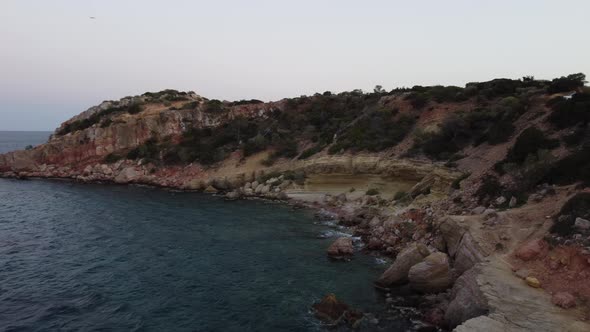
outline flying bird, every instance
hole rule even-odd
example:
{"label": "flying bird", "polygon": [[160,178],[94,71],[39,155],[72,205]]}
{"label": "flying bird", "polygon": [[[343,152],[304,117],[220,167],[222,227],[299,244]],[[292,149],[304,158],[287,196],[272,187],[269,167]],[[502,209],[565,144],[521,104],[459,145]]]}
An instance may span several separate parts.
{"label": "flying bird", "polygon": [[96,17],[92,16],[88,18],[92,19],[96,19]]}

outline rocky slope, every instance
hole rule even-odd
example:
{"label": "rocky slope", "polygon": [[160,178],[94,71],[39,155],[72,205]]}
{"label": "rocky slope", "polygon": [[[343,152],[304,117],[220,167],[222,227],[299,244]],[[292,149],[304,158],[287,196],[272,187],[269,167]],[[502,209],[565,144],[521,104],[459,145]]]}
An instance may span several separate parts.
{"label": "rocky slope", "polygon": [[[460,331],[532,331],[589,330],[587,301],[590,297],[590,193],[586,186],[590,183],[590,95],[584,85],[584,75],[577,74],[542,82],[529,77],[518,80],[501,79],[458,87],[416,87],[391,91],[326,93],[265,103],[256,100],[233,102],[212,101],[194,94],[167,90],[100,104],[61,124],[47,143],[28,150],[0,155],[0,176],[66,178],[90,182],[137,183],[223,194],[232,199],[251,196],[304,202],[319,209],[321,218],[336,219],[364,241],[362,250],[391,258],[393,262],[375,284],[389,294],[387,304],[396,305],[391,294],[405,288],[424,296],[419,308],[428,324]],[[355,248],[349,238],[338,239],[328,251],[329,256],[345,260],[354,257]]]}

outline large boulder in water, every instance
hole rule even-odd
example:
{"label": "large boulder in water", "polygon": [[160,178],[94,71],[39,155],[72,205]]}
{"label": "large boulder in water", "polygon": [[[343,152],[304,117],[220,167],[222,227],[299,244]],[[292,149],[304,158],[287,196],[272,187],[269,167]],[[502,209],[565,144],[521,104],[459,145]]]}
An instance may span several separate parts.
{"label": "large boulder in water", "polygon": [[343,259],[353,255],[354,251],[353,242],[350,237],[340,237],[328,248],[327,253],[330,258],[337,259]]}
{"label": "large boulder in water", "polygon": [[403,283],[408,281],[408,274],[411,267],[419,263],[430,254],[428,248],[423,244],[412,244],[401,252],[396,258],[394,262],[381,276],[376,282],[377,286],[384,287],[390,287],[397,284]]}
{"label": "large boulder in water", "polygon": [[360,320],[363,316],[362,312],[355,310],[345,303],[338,300],[334,294],[329,294],[323,298],[320,302],[313,304],[312,308],[314,308],[315,316],[322,321],[331,325],[345,324],[351,327],[355,325],[356,322]]}
{"label": "large boulder in water", "polygon": [[434,293],[443,291],[450,287],[452,283],[452,276],[448,257],[445,253],[439,252],[435,252],[426,257],[423,261],[411,267],[408,274],[410,285],[416,291],[427,293]]}

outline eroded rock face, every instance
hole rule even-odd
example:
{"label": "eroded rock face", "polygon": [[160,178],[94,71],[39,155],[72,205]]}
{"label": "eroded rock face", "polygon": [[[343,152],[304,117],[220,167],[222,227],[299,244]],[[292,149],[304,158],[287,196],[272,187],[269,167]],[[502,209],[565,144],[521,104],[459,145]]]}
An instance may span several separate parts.
{"label": "eroded rock face", "polygon": [[443,291],[451,286],[452,282],[452,276],[448,257],[445,253],[439,252],[435,252],[426,257],[423,261],[411,267],[408,274],[408,278],[411,286],[414,290],[425,293],[435,293]]}
{"label": "eroded rock face", "polygon": [[430,254],[428,248],[422,244],[412,244],[401,252],[399,253],[394,262],[381,276],[377,281],[376,284],[381,287],[390,287],[399,284],[404,283],[408,281],[408,274],[411,267],[419,263]]}
{"label": "eroded rock face", "polygon": [[352,256],[354,253],[354,248],[352,238],[348,237],[340,237],[328,248],[327,253],[330,258],[335,259],[343,259]]}
{"label": "eroded rock face", "polygon": [[485,258],[483,251],[476,242],[473,238],[469,232],[465,232],[458,246],[455,257],[454,266],[453,266],[455,270],[457,275],[461,275],[461,274],[470,269],[476,264],[484,260]]}

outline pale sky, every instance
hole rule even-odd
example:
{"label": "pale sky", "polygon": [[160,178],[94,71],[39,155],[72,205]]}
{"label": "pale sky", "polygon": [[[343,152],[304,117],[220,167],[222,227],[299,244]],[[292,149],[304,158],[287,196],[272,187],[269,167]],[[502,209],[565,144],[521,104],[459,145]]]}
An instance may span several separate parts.
{"label": "pale sky", "polygon": [[0,0],[0,130],[52,130],[68,118],[102,101],[168,88],[194,91],[204,97],[231,100],[255,98],[265,100],[274,100],[329,90],[335,92],[356,89],[371,90],[378,83],[387,89],[402,86],[446,84],[459,85],[501,77],[514,78],[530,75],[540,78],[551,78],[576,72],[590,73],[590,1],[500,0],[493,1],[453,0],[391,1],[313,0],[282,1],[242,0],[191,1],[173,0]]}

